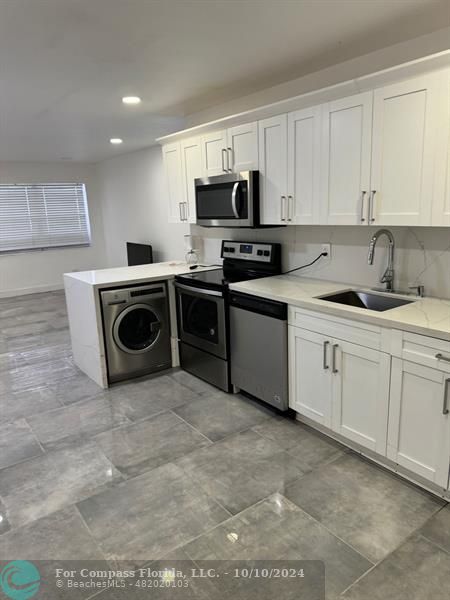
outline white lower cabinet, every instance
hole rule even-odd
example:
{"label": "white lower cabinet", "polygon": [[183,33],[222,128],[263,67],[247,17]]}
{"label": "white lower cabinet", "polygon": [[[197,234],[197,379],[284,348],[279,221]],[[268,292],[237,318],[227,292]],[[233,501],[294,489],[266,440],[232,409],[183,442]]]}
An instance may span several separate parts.
{"label": "white lower cabinet", "polygon": [[332,382],[331,371],[327,363],[328,348],[330,344],[329,339],[323,335],[289,325],[289,358],[290,362],[289,369],[290,407],[299,413],[324,426],[331,428]]}
{"label": "white lower cabinet", "polygon": [[290,360],[290,406],[299,413],[372,451],[385,455],[386,447],[389,395],[390,356],[386,353],[296,327],[289,326]]}
{"label": "white lower cabinet", "polygon": [[417,482],[429,481],[439,488],[449,489],[450,453],[450,353],[448,342],[412,333],[366,326],[360,323],[339,319],[334,320],[321,314],[289,307],[289,404],[291,408],[309,420],[339,435],[340,439],[353,443],[391,461],[387,466],[394,464],[418,476]]}
{"label": "white lower cabinet", "polygon": [[450,378],[448,373],[398,358],[392,358],[392,367],[390,409],[387,454],[389,458],[410,471],[444,488],[448,487],[450,455],[450,416],[447,411],[450,407]]}
{"label": "white lower cabinet", "polygon": [[389,354],[343,341],[333,339],[331,351],[335,358],[334,362],[332,426],[333,431],[381,455],[386,455],[387,429],[389,405],[390,365],[391,358]]}

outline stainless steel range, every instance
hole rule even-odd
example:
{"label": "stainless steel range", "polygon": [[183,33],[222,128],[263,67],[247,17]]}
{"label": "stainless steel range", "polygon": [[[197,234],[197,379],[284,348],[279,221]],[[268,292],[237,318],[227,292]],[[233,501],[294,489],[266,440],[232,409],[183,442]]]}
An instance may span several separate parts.
{"label": "stainless steel range", "polygon": [[230,283],[281,274],[281,245],[276,243],[243,242],[224,240],[222,244],[221,256],[223,260],[223,268],[175,276],[175,284],[177,299],[177,310],[180,362],[183,369],[226,391],[231,391],[230,374],[229,311],[228,301],[229,293],[228,287]]}

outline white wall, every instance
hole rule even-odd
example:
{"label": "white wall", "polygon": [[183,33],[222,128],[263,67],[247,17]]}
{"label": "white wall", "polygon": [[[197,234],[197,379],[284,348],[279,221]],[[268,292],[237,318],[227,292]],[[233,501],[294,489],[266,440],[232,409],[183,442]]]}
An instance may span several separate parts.
{"label": "white wall", "polygon": [[68,181],[73,182],[82,182],[86,183],[92,236],[92,245],[88,247],[73,248],[0,254],[0,296],[6,296],[58,289],[63,287],[62,275],[66,272],[105,267],[104,240],[101,207],[94,165],[85,164],[57,163],[0,162],[0,183],[47,183]]}
{"label": "white wall", "polygon": [[149,243],[153,246],[154,262],[184,258],[184,244],[183,235],[189,232],[189,226],[181,224],[169,224],[163,176],[162,154],[159,145],[147,149],[119,156],[99,163],[97,171],[102,202],[107,260],[108,266],[126,266],[126,241]]}

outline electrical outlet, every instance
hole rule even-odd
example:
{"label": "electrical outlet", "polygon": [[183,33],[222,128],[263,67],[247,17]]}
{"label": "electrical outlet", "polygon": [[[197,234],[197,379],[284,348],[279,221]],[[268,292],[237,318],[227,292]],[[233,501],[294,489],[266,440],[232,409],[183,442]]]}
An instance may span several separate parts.
{"label": "electrical outlet", "polygon": [[331,258],[331,244],[322,244],[321,248],[321,252],[323,253],[327,253],[327,257],[326,257],[329,261]]}

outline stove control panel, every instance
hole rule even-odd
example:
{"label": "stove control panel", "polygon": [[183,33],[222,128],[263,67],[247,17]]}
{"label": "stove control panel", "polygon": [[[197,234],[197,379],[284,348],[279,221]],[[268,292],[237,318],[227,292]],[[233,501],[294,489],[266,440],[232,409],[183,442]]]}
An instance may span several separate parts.
{"label": "stove control panel", "polygon": [[230,241],[224,240],[222,243],[222,251],[221,255],[224,259],[228,258],[251,261],[265,263],[272,263],[274,256],[274,244],[270,243],[246,242]]}

